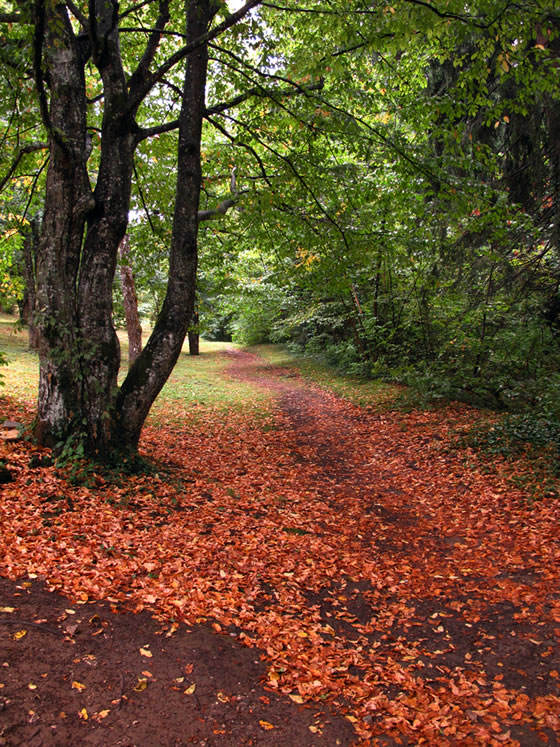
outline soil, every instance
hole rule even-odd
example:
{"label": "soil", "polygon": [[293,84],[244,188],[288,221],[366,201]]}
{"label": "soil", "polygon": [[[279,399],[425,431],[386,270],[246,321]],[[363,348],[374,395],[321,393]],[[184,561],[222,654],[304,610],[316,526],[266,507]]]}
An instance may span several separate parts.
{"label": "soil", "polygon": [[[38,581],[16,583],[0,577],[0,608],[14,610],[0,615],[0,745],[120,745],[124,746],[141,745],[282,745],[351,744],[354,732],[349,722],[320,708],[305,708],[264,689],[260,683],[265,671],[257,649],[244,647],[230,637],[215,633],[209,626],[171,628],[170,623],[157,622],[145,613],[121,614],[108,603],[70,604],[69,600],[48,590]],[[320,711],[322,736],[317,739],[308,728],[316,723]],[[267,724],[274,724],[274,738],[268,734]]]}
{"label": "soil", "polygon": [[[277,745],[289,747],[298,745],[416,744],[408,738],[378,734],[370,743],[359,739],[345,713],[343,697],[331,704],[300,705],[266,687],[266,653],[241,644],[235,630],[219,634],[209,625],[187,626],[154,619],[145,612],[133,614],[106,600],[76,604],[49,589],[40,579],[0,580],[0,745]],[[481,568],[462,581],[443,583],[439,596],[423,595],[420,575],[437,562],[446,567],[461,553],[475,552],[473,532],[455,528],[435,530],[440,517],[420,513],[391,465],[397,457],[405,459],[409,472],[424,480],[425,469],[387,435],[384,456],[374,468],[361,453],[360,444],[383,427],[388,418],[356,407],[304,382],[290,370],[271,366],[248,352],[230,351],[230,375],[267,388],[278,400],[280,426],[290,430],[293,462],[311,466],[325,490],[325,500],[343,522],[347,498],[360,504],[366,521],[376,521],[377,532],[359,536],[366,554],[375,550],[378,558],[401,559],[411,554],[411,529],[423,548],[421,558],[425,565],[411,572],[410,588],[400,586],[382,600],[367,582],[345,577],[334,578],[329,586],[307,592],[304,599],[320,620],[351,647],[370,647],[379,661],[418,646],[426,655],[409,657],[409,672],[442,695],[455,674],[466,669],[480,683],[481,703],[503,687],[526,699],[559,698],[560,631],[542,605],[529,615],[530,601],[542,595],[548,581],[540,576],[538,557],[532,567],[504,571],[486,579]],[[549,723],[529,715],[512,724],[497,711],[494,717],[496,740],[490,744],[559,745],[560,732]],[[383,702],[407,700],[405,689],[389,681],[378,685]],[[511,601],[498,601],[492,590],[497,581],[516,590]],[[278,602],[265,583],[258,601],[263,612]],[[469,493],[468,479],[458,472],[453,476],[456,495]],[[352,665],[350,674],[359,682],[370,675],[363,667]],[[378,716],[374,710],[364,718],[374,729]],[[470,711],[473,723],[485,720],[481,711]],[[373,618],[385,620],[383,631],[371,625]],[[477,527],[476,542],[484,542],[484,527]],[[466,744],[437,738],[433,744]],[[407,593],[406,614],[402,615],[402,598]],[[421,446],[423,434],[410,435]],[[401,614],[392,615],[398,598]],[[548,589],[549,599],[560,590]]]}

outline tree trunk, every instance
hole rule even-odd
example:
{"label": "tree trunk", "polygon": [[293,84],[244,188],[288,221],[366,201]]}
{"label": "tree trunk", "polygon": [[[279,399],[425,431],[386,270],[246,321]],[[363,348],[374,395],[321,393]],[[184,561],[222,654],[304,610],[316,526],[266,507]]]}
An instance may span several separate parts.
{"label": "tree trunk", "polygon": [[189,355],[194,356],[198,356],[200,351],[199,350],[200,335],[199,334],[199,315],[196,309],[193,314],[192,322],[189,328],[188,333]]}
{"label": "tree trunk", "polygon": [[[40,441],[52,445],[67,438],[78,424],[75,419],[81,419],[84,370],[79,333],[75,288],[77,283],[83,233],[87,215],[94,205],[86,167],[86,105],[84,77],[74,34],[64,6],[40,2],[36,4],[34,65],[36,81],[42,103],[42,113],[50,138],[50,154],[42,228],[38,246],[36,268],[40,371],[38,408],[36,431]],[[43,87],[44,74],[41,68],[43,49],[49,72],[51,103],[48,112]]]}
{"label": "tree trunk", "polygon": [[126,79],[122,66],[116,22],[116,0],[89,3],[95,16],[90,40],[92,56],[105,84],[101,152],[96,188],[92,193],[86,166],[90,151],[86,117],[87,105],[83,70],[86,60],[70,23],[65,6],[47,2],[36,2],[35,67],[36,84],[41,98],[44,74],[41,68],[42,52],[45,48],[50,92],[50,106],[47,112],[45,92],[42,113],[49,134],[51,158],[48,167],[45,211],[37,259],[37,271],[40,342],[40,382],[36,433],[41,443],[80,442],[85,452],[101,458],[112,451],[114,439],[114,406],[120,357],[119,343],[112,322],[112,287],[119,245],[127,227],[136,126],[127,101]]}
{"label": "tree trunk", "polygon": [[129,238],[126,234],[122,239],[119,252],[121,260],[120,269],[120,273],[126,322],[129,347],[128,360],[130,368],[140,353],[142,348],[142,330],[138,310],[138,303],[133,272],[129,263]]}
{"label": "tree trunk", "polygon": [[[143,424],[152,405],[172,370],[178,358],[194,311],[197,263],[197,246],[199,197],[202,180],[200,152],[202,125],[205,109],[205,93],[208,58],[207,45],[203,43],[188,57],[183,88],[182,105],[180,113],[176,196],[170,255],[169,278],[165,300],[151,336],[122,385],[117,399],[117,414],[122,442],[132,449],[136,449]],[[219,5],[211,0],[192,0],[186,3],[187,9],[186,44],[190,43],[204,34]]]}

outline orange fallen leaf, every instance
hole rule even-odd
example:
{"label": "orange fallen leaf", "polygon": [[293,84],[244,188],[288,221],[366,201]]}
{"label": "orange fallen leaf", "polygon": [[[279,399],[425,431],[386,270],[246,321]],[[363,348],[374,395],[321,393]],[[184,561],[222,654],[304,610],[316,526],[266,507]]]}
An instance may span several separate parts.
{"label": "orange fallen leaf", "polygon": [[263,720],[259,720],[259,724],[263,730],[271,730],[277,727],[274,726],[274,725],[267,721]]}

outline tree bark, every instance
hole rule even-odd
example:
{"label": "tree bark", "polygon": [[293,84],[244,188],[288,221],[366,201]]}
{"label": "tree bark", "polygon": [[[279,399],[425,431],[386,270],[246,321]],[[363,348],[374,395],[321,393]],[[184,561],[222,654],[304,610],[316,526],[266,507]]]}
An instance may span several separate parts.
{"label": "tree bark", "polygon": [[129,263],[129,256],[130,248],[128,235],[126,233],[121,242],[119,253],[121,258],[120,273],[126,322],[129,347],[128,360],[130,368],[140,353],[142,348],[142,330],[138,310],[138,303],[133,272]]}
{"label": "tree bark", "polygon": [[[103,79],[104,89],[101,152],[96,187],[92,193],[86,166],[90,151],[86,117],[87,105],[84,78],[85,59],[68,17],[65,5],[37,0],[35,73],[45,124],[49,132],[51,155],[47,177],[45,211],[38,255],[37,268],[40,341],[40,377],[37,434],[41,442],[51,444],[72,439],[82,442],[85,452],[101,458],[112,451],[114,444],[114,411],[120,355],[119,345],[112,319],[112,288],[119,244],[126,231],[129,209],[136,124],[130,107],[120,52],[117,23],[118,1],[95,0],[91,1],[90,53]],[[47,111],[41,64],[43,46],[46,52],[50,99],[50,105]]]}
{"label": "tree bark", "polygon": [[198,356],[200,352],[200,338],[198,325],[199,323],[199,315],[197,310],[193,314],[192,322],[189,328],[188,333],[189,355],[194,356]]}
{"label": "tree bark", "polygon": [[[178,359],[194,310],[197,262],[197,247],[199,198],[202,179],[200,151],[202,123],[205,112],[205,93],[208,59],[207,44],[202,44],[188,57],[183,87],[182,104],[179,120],[179,136],[176,197],[170,253],[169,280],[165,299],[151,336],[122,385],[117,399],[117,410],[122,441],[132,449],[136,449],[143,424],[151,407]],[[204,34],[219,6],[211,0],[186,0],[186,44],[190,43]]]}
{"label": "tree bark", "polygon": [[[37,324],[39,335],[40,376],[36,432],[40,441],[52,445],[67,438],[76,426],[76,418],[80,418],[84,371],[81,353],[76,296],[73,290],[76,286],[80,261],[80,252],[86,218],[94,204],[86,168],[86,104],[84,75],[74,34],[65,7],[54,3],[38,1],[35,6],[34,69],[44,123],[49,133],[50,153],[43,221],[38,247],[36,268],[37,278]],[[43,51],[49,73],[51,99],[48,111],[43,86],[44,74],[42,68]]]}

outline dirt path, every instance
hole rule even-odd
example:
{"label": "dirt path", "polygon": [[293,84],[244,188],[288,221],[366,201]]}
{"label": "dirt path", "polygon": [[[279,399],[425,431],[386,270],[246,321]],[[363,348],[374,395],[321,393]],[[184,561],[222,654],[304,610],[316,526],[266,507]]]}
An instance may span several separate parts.
{"label": "dirt path", "polygon": [[[366,561],[369,555],[395,581],[388,594],[379,596],[367,581],[337,580],[308,599],[318,605],[324,622],[338,621],[337,632],[361,643],[360,632],[377,647],[374,660],[381,655],[412,660],[409,667],[435,694],[429,709],[436,703],[444,715],[465,706],[465,695],[476,694],[479,708],[464,710],[473,724],[483,727],[474,742],[558,744],[560,736],[560,587],[559,583],[560,537],[557,521],[548,522],[547,507],[543,507],[544,523],[510,485],[464,469],[459,455],[446,453],[441,447],[450,424],[460,424],[465,412],[451,410],[441,414],[371,414],[301,380],[293,371],[264,365],[256,356],[240,351],[231,353],[230,374],[275,392],[295,450],[332,507],[340,509],[342,523],[350,505],[361,517],[359,538]],[[394,684],[382,683],[380,691],[405,703],[408,696]],[[369,627],[374,618],[385,620],[385,633],[380,636]],[[373,725],[378,718],[376,706],[366,720]],[[554,716],[547,717],[545,705]]]}
{"label": "dirt path", "polygon": [[558,502],[531,504],[503,478],[464,464],[464,454],[445,450],[448,431],[472,417],[466,408],[452,408],[436,413],[378,413],[358,408],[247,352],[230,351],[228,375],[264,387],[275,395],[277,408],[264,422],[242,414],[205,411],[198,418],[176,417],[172,425],[147,427],[141,448],[169,472],[135,478],[117,488],[102,481],[92,487],[72,488],[42,463],[29,444],[20,442],[7,459],[17,479],[0,494],[4,553],[0,563],[0,583],[0,744],[215,745],[365,745],[430,744],[555,745],[560,736],[560,510]]}

